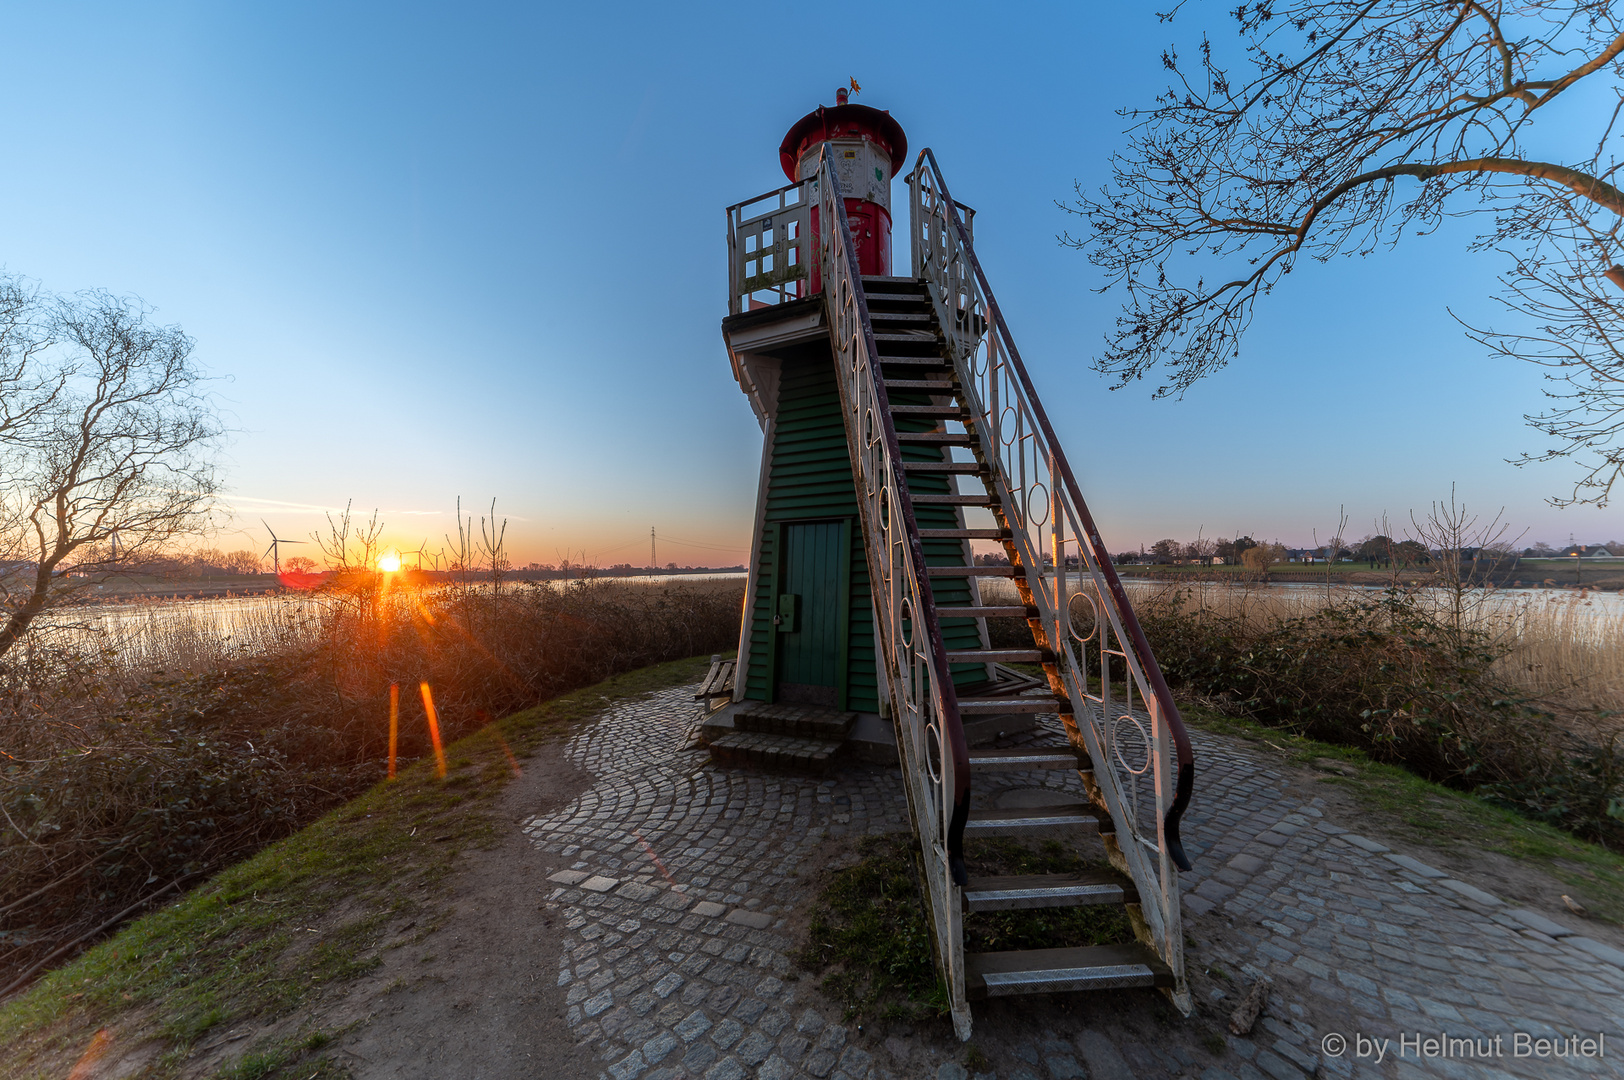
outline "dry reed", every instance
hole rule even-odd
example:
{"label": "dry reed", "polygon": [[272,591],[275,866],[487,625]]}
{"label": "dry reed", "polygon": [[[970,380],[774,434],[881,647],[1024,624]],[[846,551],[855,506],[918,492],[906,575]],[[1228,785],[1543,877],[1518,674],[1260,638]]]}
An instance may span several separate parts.
{"label": "dry reed", "polygon": [[[382,777],[387,766],[389,689],[395,683],[412,702],[421,683],[429,686],[446,740],[536,702],[649,664],[727,649],[736,642],[742,587],[738,581],[649,585],[597,581],[554,587],[384,589],[371,577],[352,581],[348,591],[307,598],[78,613],[77,621],[60,621],[0,663],[0,989],[44,960],[59,962],[165,890],[192,882],[294,830]],[[430,752],[423,715],[403,709],[400,752],[406,759]]]}

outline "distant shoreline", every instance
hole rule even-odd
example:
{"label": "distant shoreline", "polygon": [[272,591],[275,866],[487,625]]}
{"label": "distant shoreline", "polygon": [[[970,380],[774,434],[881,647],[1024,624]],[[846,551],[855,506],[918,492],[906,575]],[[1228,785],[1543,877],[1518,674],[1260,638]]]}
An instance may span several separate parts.
{"label": "distant shoreline", "polygon": [[[182,581],[155,579],[121,578],[89,587],[71,600],[68,606],[79,606],[156,601],[174,601],[260,597],[309,591],[284,585],[274,574],[215,577]],[[510,571],[501,575],[504,583],[552,581],[702,577],[743,574],[745,566],[628,572],[604,570],[588,570],[566,574],[559,571]],[[460,578],[454,572],[405,570],[397,573],[410,584],[452,584]],[[469,580],[476,583],[489,581],[489,572],[471,572]],[[321,575],[323,585],[337,577],[329,572]]]}

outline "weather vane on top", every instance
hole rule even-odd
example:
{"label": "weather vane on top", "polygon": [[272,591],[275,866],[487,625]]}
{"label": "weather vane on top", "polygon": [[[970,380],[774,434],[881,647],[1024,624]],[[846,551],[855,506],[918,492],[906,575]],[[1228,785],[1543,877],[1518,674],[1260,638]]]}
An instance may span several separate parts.
{"label": "weather vane on top", "polygon": [[861,88],[855,78],[851,78],[849,81],[850,85],[850,92],[855,95],[861,93]]}

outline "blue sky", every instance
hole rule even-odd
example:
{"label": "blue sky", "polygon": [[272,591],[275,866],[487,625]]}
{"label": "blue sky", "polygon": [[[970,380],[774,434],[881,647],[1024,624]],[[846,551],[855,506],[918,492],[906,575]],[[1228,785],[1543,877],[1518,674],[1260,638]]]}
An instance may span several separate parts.
{"label": "blue sky", "polygon": [[1155,22],[1152,5],[865,6],[837,36],[797,7],[752,5],[298,5],[14,5],[4,18],[7,169],[0,171],[0,264],[60,292],[95,287],[139,295],[193,335],[236,429],[226,460],[234,520],[217,543],[249,547],[264,516],[284,535],[306,535],[328,507],[377,508],[401,547],[442,543],[456,505],[498,504],[517,560],[646,561],[649,527],[660,529],[662,562],[725,563],[744,557],[761,435],[731,376],[717,326],[725,311],[724,206],[783,183],[775,150],[787,126],[855,76],[865,103],[893,111],[915,147],[933,146],[957,197],[977,207],[978,250],[1111,547],[1240,531],[1297,544],[1328,533],[1344,503],[1356,538],[1384,511],[1396,520],[1457,488],[1463,501],[1547,541],[1624,539],[1621,511],[1553,510],[1542,501],[1571,484],[1563,466],[1517,470],[1503,460],[1543,444],[1520,417],[1538,404],[1538,373],[1484,356],[1446,313],[1488,316],[1495,261],[1465,253],[1470,222],[1370,259],[1305,268],[1263,306],[1240,360],[1178,401],[1152,401],[1143,387],[1112,393],[1087,364],[1117,309],[1082,255],[1058,246],[1055,235],[1078,222],[1055,207],[1077,181],[1097,187],[1122,139],[1117,107],[1147,102],[1162,85],[1161,48],[1222,19],[1222,4],[1188,9],[1172,29]]}

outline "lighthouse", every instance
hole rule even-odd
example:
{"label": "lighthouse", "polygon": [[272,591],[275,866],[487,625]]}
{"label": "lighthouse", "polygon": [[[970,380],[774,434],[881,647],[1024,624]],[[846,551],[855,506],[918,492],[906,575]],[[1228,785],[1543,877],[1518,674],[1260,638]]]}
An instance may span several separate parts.
{"label": "lighthouse", "polygon": [[[875,623],[857,497],[840,402],[816,252],[825,228],[818,207],[807,195],[826,161],[838,176],[861,275],[877,287],[902,289],[917,304],[918,282],[893,276],[891,181],[904,165],[908,142],[901,126],[887,111],[849,102],[843,88],[832,107],[818,107],[793,123],[779,146],[780,164],[793,184],[772,194],[765,218],[745,219],[757,259],[740,284],[774,282],[739,304],[722,326],[735,371],[765,435],[745,608],[735,679],[738,701],[823,707],[879,720],[888,712],[875,661]],[[952,643],[967,649],[986,645],[984,621],[958,617],[942,626]],[[970,548],[962,538],[930,539],[926,553],[931,562],[969,566]],[[921,525],[947,531],[963,528],[962,511],[945,503],[922,511]],[[891,733],[865,722],[857,750],[884,755]],[[950,478],[944,473],[915,478],[911,486],[922,493],[949,494]],[[988,666],[983,663],[955,665],[954,680],[966,684],[988,681]],[[944,595],[971,607],[973,585],[966,577]],[[911,458],[945,464],[945,449],[917,446]],[[935,421],[920,419],[902,425],[928,431]],[[916,392],[901,397],[924,406],[930,398]],[[926,367],[942,368],[940,355],[928,355]]]}
{"label": "lighthouse", "polygon": [[[732,372],[764,432],[732,699],[708,714],[701,729],[716,767],[822,772],[865,759],[894,763],[918,845],[922,896],[957,1035],[969,1038],[974,999],[1031,993],[1156,988],[1187,1013],[1192,1005],[1184,971],[1178,873],[1191,867],[1178,830],[1193,788],[1194,757],[1177,709],[975,251],[969,208],[952,197],[932,150],[922,150],[909,168],[907,136],[889,112],[851,103],[843,92],[790,125],[778,153],[788,184],[727,208],[728,312],[720,325]],[[1002,952],[967,951],[964,919],[970,912],[1093,905],[1126,907],[1133,940]],[[965,844],[1004,834],[1093,845],[1110,870],[1048,875],[973,876]],[[1002,803],[979,793],[974,777],[995,772],[1047,788],[1042,804]],[[893,181],[907,179],[907,273],[895,266]],[[719,659],[699,696],[725,697]]]}

